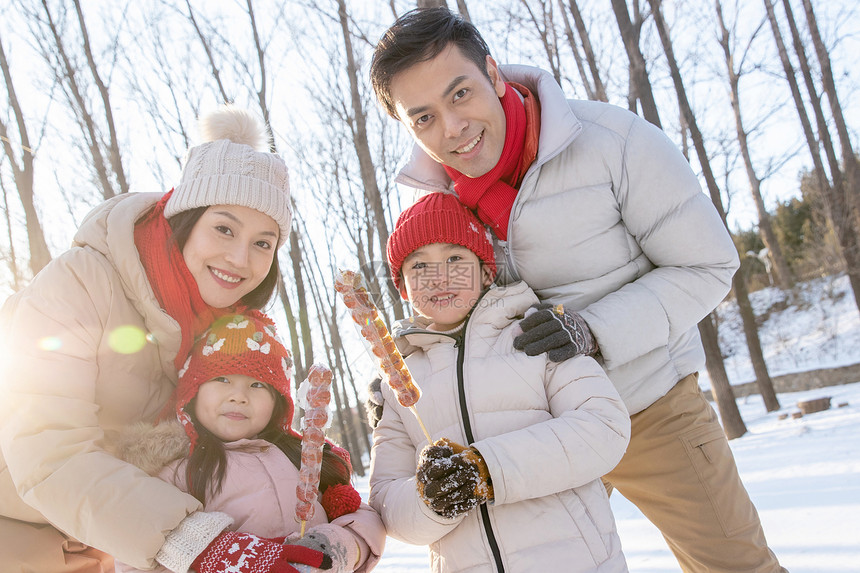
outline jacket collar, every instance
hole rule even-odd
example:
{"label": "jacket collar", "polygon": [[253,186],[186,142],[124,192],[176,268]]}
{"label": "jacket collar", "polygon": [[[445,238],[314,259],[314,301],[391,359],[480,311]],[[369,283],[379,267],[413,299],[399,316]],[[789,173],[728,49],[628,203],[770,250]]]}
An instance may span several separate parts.
{"label": "jacket collar", "polygon": [[172,360],[169,354],[175,355],[179,347],[181,335],[177,322],[162,310],[155,297],[139,257],[134,241],[134,223],[162,197],[162,193],[125,193],[106,201],[92,210],[84,219],[73,239],[73,246],[90,248],[102,254],[113,267],[122,280],[124,295],[144,319],[148,331],[166,351],[165,359]]}

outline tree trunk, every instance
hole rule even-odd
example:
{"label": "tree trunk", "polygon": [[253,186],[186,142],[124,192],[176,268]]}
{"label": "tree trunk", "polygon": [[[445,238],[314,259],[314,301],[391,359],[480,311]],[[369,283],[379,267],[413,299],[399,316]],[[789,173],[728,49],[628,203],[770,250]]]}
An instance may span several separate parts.
{"label": "tree trunk", "polygon": [[715,0],[716,11],[721,33],[720,42],[724,54],[730,90],[730,97],[740,149],[750,186],[750,190],[754,201],[759,219],[759,231],[763,242],[773,262],[776,273],[778,286],[784,290],[790,290],[794,281],[793,275],[784,256],[771,223],[771,219],[761,195],[761,181],[756,174],[749,149],[747,133],[744,127],[740,107],[740,93],[739,86],[741,70],[735,70],[733,54],[730,45],[730,34],[724,22],[720,0]]}
{"label": "tree trunk", "polygon": [[636,22],[631,22],[627,7],[626,0],[611,0],[612,7],[615,14],[622,40],[629,59],[629,66],[632,90],[635,91],[635,99],[639,101],[643,117],[648,121],[657,126],[662,128],[648,75],[646,63],[639,46],[639,40],[642,21],[635,6],[636,12]]}
{"label": "tree trunk", "polygon": [[293,313],[289,295],[286,290],[284,280],[279,280],[277,287],[282,306],[286,316],[291,347],[292,357],[295,374],[294,384],[297,390],[300,381],[304,379],[304,373],[308,371],[302,358],[302,350],[300,344],[300,337],[297,328],[297,322]]}
{"label": "tree trunk", "polygon": [[711,391],[717,406],[724,431],[729,441],[745,434],[747,429],[738,409],[737,403],[728,379],[719,345],[717,331],[712,315],[708,314],[698,325],[705,352],[707,369],[711,379]]}
{"label": "tree trunk", "polygon": [[193,28],[205,51],[210,68],[211,73],[216,83],[223,103],[228,104],[233,102],[233,98],[229,97],[221,79],[220,70],[214,59],[212,52],[210,43],[203,33],[197,22],[190,0],[186,0],[186,5],[188,12],[188,16]]}
{"label": "tree trunk", "polygon": [[[712,201],[728,231],[726,216],[721,197],[704,144],[703,137],[689,103],[668,33],[668,29],[660,11],[660,0],[648,0],[659,36],[664,49],[678,100],[679,107],[692,139]],[[738,284],[744,281],[743,272],[734,275],[735,293],[740,308],[749,307],[749,312],[741,312],[747,343],[750,350],[750,356],[763,356],[757,334],[753,336],[748,335],[757,329],[748,298],[748,290],[744,284],[737,288]],[[765,376],[760,378],[757,371],[757,382],[760,388],[769,386],[772,394],[772,382],[762,361],[761,368]]]}
{"label": "tree trunk", "polygon": [[[329,328],[331,335],[331,344],[334,362],[334,371],[337,372],[345,390],[345,381],[347,374],[347,369],[342,358],[343,346],[343,342],[339,331],[339,327],[337,319],[337,306],[332,304],[330,310],[331,322],[330,320]],[[362,450],[359,443],[359,434],[364,436],[363,442],[369,455],[370,450],[370,446],[367,440],[366,432],[361,424],[355,425],[350,421],[349,426],[349,430],[354,440],[355,456],[352,461],[355,472],[361,476],[365,476],[364,467],[362,461]],[[352,419],[351,407],[348,413]],[[356,403],[359,404],[359,402],[356,395]],[[347,398],[346,403],[350,404]]]}
{"label": "tree trunk", "polygon": [[2,176],[0,176],[0,192],[2,192],[3,200],[4,219],[7,227],[7,238],[9,242],[9,270],[12,276],[12,289],[14,293],[20,289],[23,282],[23,278],[19,270],[17,262],[16,250],[14,245],[12,229],[12,221],[10,215],[10,211],[7,192]]}
{"label": "tree trunk", "polygon": [[46,0],[42,0],[42,4],[48,25],[62,65],[62,72],[58,72],[58,82],[65,84],[69,91],[72,99],[72,107],[84,133],[92,159],[92,165],[104,199],[109,199],[116,194],[109,177],[94,119],[89,109],[78,84],[76,70],[69,57]]}
{"label": "tree trunk", "polygon": [[[372,210],[380,252],[385,253],[389,233],[385,211],[375,172],[375,168],[371,154],[366,125],[366,115],[362,105],[359,87],[359,76],[354,56],[349,27],[349,19],[344,0],[338,0],[338,14],[340,21],[347,61],[347,72],[349,79],[350,91],[353,114],[351,124],[354,145],[358,157],[361,177],[366,198]],[[389,293],[393,300],[397,300],[398,294],[391,281],[385,281],[389,289]],[[393,310],[396,320],[404,317],[402,308],[395,304]]]}
{"label": "tree trunk", "polygon": [[[578,7],[576,0],[569,0],[568,5],[574,20],[583,48],[584,53],[586,57],[594,84],[594,91],[596,100],[608,102],[605,87],[601,78],[597,62],[581,12]],[[559,0],[559,5],[561,9],[561,0]],[[560,10],[564,13],[563,9]]]}
{"label": "tree trunk", "polygon": [[829,55],[820,35],[811,0],[802,0],[811,37],[819,61],[823,90],[828,97],[834,124],[836,128],[842,150],[842,161],[846,176],[846,192],[848,199],[847,203],[852,212],[853,225],[855,229],[860,221],[860,175],[860,168],[857,157],[854,152],[848,129],[836,89]]}
{"label": "tree trunk", "polygon": [[25,213],[25,220],[28,238],[29,254],[29,266],[33,276],[52,260],[34,202],[34,158],[24,117],[12,79],[5,51],[0,41],[0,64],[5,82],[8,100],[16,119],[21,150],[20,161],[16,156],[5,123],[0,118],[0,136],[5,154],[12,170],[17,191]]}
{"label": "tree trunk", "polygon": [[757,328],[756,318],[750,302],[747,286],[742,272],[738,271],[733,278],[733,285],[740,314],[742,318],[743,329],[750,354],[750,358],[756,378],[756,383],[768,412],[779,410],[780,406],[773,385],[762,350]]}
{"label": "tree trunk", "polygon": [[458,10],[460,14],[466,21],[471,22],[471,18],[466,4],[465,0],[457,0],[457,4]]}
{"label": "tree trunk", "polygon": [[818,141],[815,136],[795,77],[795,73],[787,52],[770,0],[763,0],[787,82],[791,91],[814,167],[814,172],[817,179],[821,194],[827,209],[829,218],[838,239],[846,270],[853,292],[856,306],[860,311],[860,259],[860,248],[858,248],[858,237],[847,208],[845,194],[845,186],[838,168],[832,175],[833,185],[827,180],[826,173],[820,157]]}
{"label": "tree trunk", "polygon": [[299,322],[304,355],[304,366],[306,370],[302,377],[306,376],[307,371],[314,362],[314,354],[309,315],[309,308],[302,270],[302,261],[304,257],[303,246],[299,233],[297,224],[294,220],[293,224],[294,228],[290,235],[290,251],[297,301],[299,308]]}
{"label": "tree trunk", "polygon": [[547,61],[553,76],[557,84],[561,85],[561,72],[554,26],[552,19],[552,2],[546,3],[545,0],[540,0],[539,4],[541,9],[541,22],[537,17],[529,4],[528,0],[521,0],[521,3],[525,9],[539,37],[541,45],[547,57]]}
{"label": "tree trunk", "polygon": [[114,119],[112,106],[107,88],[100,75],[90,47],[89,37],[79,0],[74,0],[75,7],[82,35],[83,47],[92,76],[100,94],[105,114],[105,122],[108,128],[109,139],[108,144],[108,155],[112,171],[119,187],[119,193],[128,193],[129,185],[124,171]]}

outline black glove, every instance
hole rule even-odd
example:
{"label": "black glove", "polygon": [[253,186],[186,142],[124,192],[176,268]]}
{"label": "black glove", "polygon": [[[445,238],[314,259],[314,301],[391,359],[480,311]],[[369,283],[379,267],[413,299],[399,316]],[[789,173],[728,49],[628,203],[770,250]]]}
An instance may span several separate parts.
{"label": "black glove", "polygon": [[375,430],[383,414],[383,399],[381,391],[382,378],[376,376],[370,383],[367,388],[368,398],[364,405],[369,425]]}
{"label": "black glove", "polygon": [[543,303],[532,308],[519,324],[523,332],[513,340],[514,348],[525,351],[528,356],[535,356],[546,352],[550,361],[561,362],[578,355],[595,355],[598,350],[597,344],[585,320],[576,312],[564,309],[562,305],[554,305]]}
{"label": "black glove", "polygon": [[419,494],[422,500],[438,515],[448,518],[454,518],[493,498],[493,490],[486,464],[483,458],[475,449],[461,446],[443,438],[432,445],[425,447],[420,456],[416,475]]}

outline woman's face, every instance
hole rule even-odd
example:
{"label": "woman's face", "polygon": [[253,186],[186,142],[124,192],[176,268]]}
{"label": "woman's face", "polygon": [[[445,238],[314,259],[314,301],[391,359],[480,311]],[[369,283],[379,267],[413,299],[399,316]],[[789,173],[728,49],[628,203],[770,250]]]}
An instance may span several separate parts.
{"label": "woman's face", "polygon": [[203,426],[221,440],[227,442],[256,437],[267,425],[271,419],[275,403],[274,388],[247,375],[237,374],[214,377],[199,387],[194,406],[195,416]]}
{"label": "woman's face", "polygon": [[225,308],[231,306],[259,286],[269,271],[276,253],[279,236],[279,227],[273,218],[254,209],[242,206],[216,205],[208,208],[193,227],[182,251],[185,262],[196,282],[203,301],[214,308]]}

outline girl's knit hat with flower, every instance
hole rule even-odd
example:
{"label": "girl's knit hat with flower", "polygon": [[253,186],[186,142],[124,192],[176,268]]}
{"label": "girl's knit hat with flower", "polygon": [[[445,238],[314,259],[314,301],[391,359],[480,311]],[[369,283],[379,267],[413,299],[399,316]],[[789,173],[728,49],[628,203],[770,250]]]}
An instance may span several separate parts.
{"label": "girl's knit hat with flower", "polygon": [[243,315],[228,315],[219,319],[195,342],[183,367],[179,372],[179,381],[176,390],[176,413],[191,441],[192,451],[197,439],[197,433],[185,407],[196,395],[201,385],[217,376],[243,374],[271,386],[286,399],[286,408],[280,424],[284,431],[298,436],[291,426],[294,409],[290,386],[292,363],[290,353],[277,336],[273,322],[261,312],[254,311]]}
{"label": "girl's knit hat with flower", "polygon": [[218,205],[237,205],[254,209],[272,217],[279,224],[280,233],[278,246],[282,245],[289,235],[292,215],[290,200],[288,171],[284,161],[279,155],[269,151],[269,138],[265,124],[245,109],[227,105],[200,117],[199,127],[203,143],[188,149],[180,182],[167,202],[164,211],[164,217],[169,218],[178,213],[199,207]]}

